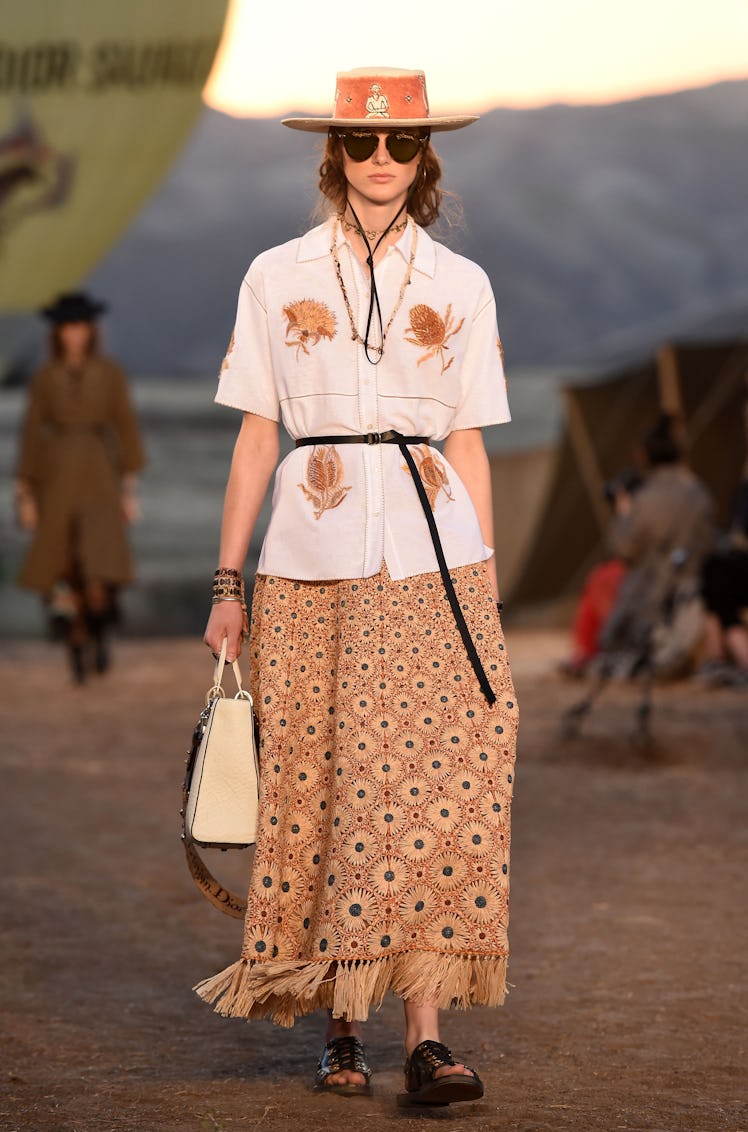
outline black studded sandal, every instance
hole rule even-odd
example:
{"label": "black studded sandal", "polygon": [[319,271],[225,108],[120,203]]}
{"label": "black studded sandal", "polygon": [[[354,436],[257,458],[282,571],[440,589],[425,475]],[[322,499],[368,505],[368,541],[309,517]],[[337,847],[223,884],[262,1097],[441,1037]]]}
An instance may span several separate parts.
{"label": "black studded sandal", "polygon": [[[369,1082],[373,1073],[367,1063],[364,1046],[359,1038],[351,1035],[332,1039],[327,1042],[316,1072],[314,1090],[320,1092],[326,1092],[346,1096],[370,1096],[372,1092]],[[327,1078],[342,1071],[357,1072],[365,1077],[365,1083],[326,1084]]]}
{"label": "black studded sandal", "polygon": [[464,1066],[474,1075],[458,1074],[446,1074],[436,1078],[436,1071],[444,1066],[453,1066],[458,1064],[447,1047],[440,1042],[425,1040],[418,1045],[407,1059],[405,1065],[405,1082],[407,1091],[397,1095],[397,1104],[401,1107],[416,1105],[445,1105],[457,1102],[478,1100],[483,1096],[484,1088],[478,1074],[468,1066]]}

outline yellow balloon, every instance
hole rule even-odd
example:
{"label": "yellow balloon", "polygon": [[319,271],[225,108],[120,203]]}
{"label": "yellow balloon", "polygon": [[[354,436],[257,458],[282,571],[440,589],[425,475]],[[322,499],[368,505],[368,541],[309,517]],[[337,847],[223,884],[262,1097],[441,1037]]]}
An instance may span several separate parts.
{"label": "yellow balloon", "polygon": [[36,307],[80,282],[114,242],[168,169],[201,109],[201,93],[217,50],[228,0],[102,0],[0,0],[0,310],[21,311]]}

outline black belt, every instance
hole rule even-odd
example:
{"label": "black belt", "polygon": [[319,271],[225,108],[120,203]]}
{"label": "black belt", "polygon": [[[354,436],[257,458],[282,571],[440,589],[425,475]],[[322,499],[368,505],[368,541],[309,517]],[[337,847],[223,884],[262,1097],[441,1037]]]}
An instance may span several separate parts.
{"label": "black belt", "polygon": [[375,432],[357,435],[303,437],[296,440],[296,447],[312,445],[334,445],[355,443],[372,445],[382,443],[397,444],[411,473],[429,530],[445,590],[467,653],[483,694],[491,706],[496,699],[472,639],[458,600],[446,561],[432,510],[419,471],[407,446],[411,444],[431,444],[430,438],[424,437],[405,436],[392,429],[381,433]]}

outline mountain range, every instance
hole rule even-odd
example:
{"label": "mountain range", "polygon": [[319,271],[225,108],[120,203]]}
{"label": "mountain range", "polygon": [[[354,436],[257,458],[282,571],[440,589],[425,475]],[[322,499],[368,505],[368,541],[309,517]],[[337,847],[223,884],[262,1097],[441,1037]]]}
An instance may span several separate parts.
{"label": "mountain range", "polygon": [[[510,366],[606,364],[647,352],[667,337],[702,337],[745,333],[748,328],[748,80],[603,106],[550,105],[533,110],[495,109],[470,129],[434,137],[444,168],[444,184],[461,197],[465,221],[436,235],[487,269],[496,293],[501,332]],[[258,251],[304,232],[315,205],[319,138],[280,128],[276,120],[236,119],[206,108],[186,148],[156,194],[87,282],[110,301],[109,347],[133,373],[204,374],[216,371],[231,332],[238,289],[247,266]]]}

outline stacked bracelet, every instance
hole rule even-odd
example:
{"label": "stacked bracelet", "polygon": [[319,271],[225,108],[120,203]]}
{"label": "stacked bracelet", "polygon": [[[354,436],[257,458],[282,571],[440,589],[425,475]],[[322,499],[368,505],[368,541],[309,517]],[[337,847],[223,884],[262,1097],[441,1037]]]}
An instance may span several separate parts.
{"label": "stacked bracelet", "polygon": [[241,605],[243,616],[242,637],[246,640],[248,636],[248,616],[245,595],[243,578],[240,571],[233,568],[219,567],[214,574],[212,601],[213,605],[225,602],[235,602]]}
{"label": "stacked bracelet", "polygon": [[244,602],[244,583],[240,571],[232,568],[219,567],[214,573],[213,590],[213,604],[223,601],[237,601]]}
{"label": "stacked bracelet", "polygon": [[233,599],[242,600],[244,596],[244,592],[243,587],[235,586],[231,586],[221,583],[214,583],[213,588],[213,598],[219,600],[229,600]]}

